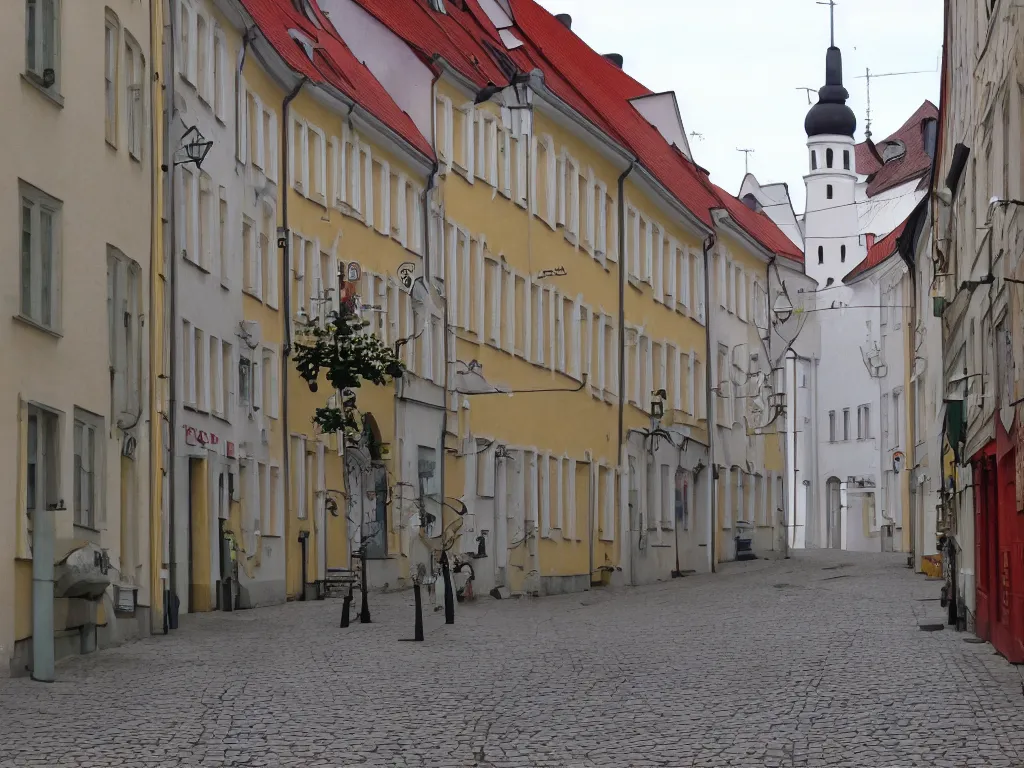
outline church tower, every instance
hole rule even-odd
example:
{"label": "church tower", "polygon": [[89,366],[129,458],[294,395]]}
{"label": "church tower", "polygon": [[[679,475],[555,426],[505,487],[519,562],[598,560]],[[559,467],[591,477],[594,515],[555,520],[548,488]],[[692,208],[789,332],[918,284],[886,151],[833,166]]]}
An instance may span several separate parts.
{"label": "church tower", "polygon": [[856,188],[857,180],[854,135],[857,123],[854,113],[846,103],[849,93],[843,85],[842,56],[840,49],[835,46],[833,23],[832,45],[827,49],[825,85],[819,90],[817,103],[812,106],[805,119],[808,153],[808,173],[805,177],[806,196],[805,209],[805,272],[824,288],[830,277],[836,286],[866,255],[864,246],[860,245]]}

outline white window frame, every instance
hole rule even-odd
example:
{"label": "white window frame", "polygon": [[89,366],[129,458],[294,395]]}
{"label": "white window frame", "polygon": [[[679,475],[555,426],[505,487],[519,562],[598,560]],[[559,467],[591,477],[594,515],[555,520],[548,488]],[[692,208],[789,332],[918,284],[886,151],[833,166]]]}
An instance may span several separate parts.
{"label": "white window frame", "polygon": [[117,148],[118,132],[118,98],[120,59],[120,23],[115,13],[107,8],[105,23],[104,38],[104,101],[105,123],[105,140],[111,146]]}
{"label": "white window frame", "polygon": [[[62,310],[62,202],[24,181],[19,181],[19,202],[18,211],[21,277],[20,281],[19,317],[42,329],[59,333],[61,328]],[[41,227],[44,212],[48,215],[51,225],[49,248],[43,248]],[[26,254],[24,222],[26,207],[29,211],[29,246]],[[48,294],[48,312],[44,311],[45,299],[44,294]],[[42,285],[48,274],[49,286]]]}
{"label": "white window frame", "polygon": [[22,465],[26,474],[25,511],[31,523],[35,513],[49,505],[56,505],[63,498],[61,462],[62,428],[63,415],[55,410],[29,401],[25,406],[26,434],[25,452]]}
{"label": "white window frame", "polygon": [[76,407],[74,411],[73,434],[73,484],[74,526],[99,531],[103,520],[104,474],[103,468],[104,430],[102,417]]}
{"label": "white window frame", "polygon": [[[25,40],[26,44],[25,63],[25,75],[35,84],[45,91],[54,94],[60,94],[61,72],[61,5],[63,0],[26,0],[26,18]],[[49,42],[51,50],[47,51],[47,38],[44,27],[44,7],[49,7],[52,15],[52,26]],[[44,86],[46,69],[52,69],[54,74],[54,83],[48,87]],[[33,18],[29,18],[29,7],[35,8]]]}

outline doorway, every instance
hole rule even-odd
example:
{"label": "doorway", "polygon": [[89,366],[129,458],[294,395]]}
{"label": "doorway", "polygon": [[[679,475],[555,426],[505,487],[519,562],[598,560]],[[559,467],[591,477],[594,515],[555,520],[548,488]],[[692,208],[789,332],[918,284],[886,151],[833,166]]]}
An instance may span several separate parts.
{"label": "doorway", "polygon": [[826,512],[827,548],[842,549],[841,483],[837,477],[830,477],[826,484],[826,493],[827,505]]}

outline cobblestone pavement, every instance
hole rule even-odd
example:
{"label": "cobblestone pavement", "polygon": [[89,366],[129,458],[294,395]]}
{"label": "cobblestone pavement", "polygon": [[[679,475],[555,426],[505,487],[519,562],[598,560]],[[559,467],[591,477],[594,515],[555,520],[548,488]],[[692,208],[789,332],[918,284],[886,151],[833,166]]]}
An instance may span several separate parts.
{"label": "cobblestone pavement", "polygon": [[61,663],[53,686],[17,679],[0,681],[0,766],[351,766],[456,768],[770,766],[933,766],[1024,766],[1024,704],[1021,676],[986,644],[967,644],[963,633],[918,631],[918,623],[939,618],[938,583],[909,573],[904,557],[801,552],[794,560],[729,565],[718,576],[695,576],[651,587],[528,600],[480,600],[459,610],[456,626],[444,626],[441,613],[427,616],[427,643],[399,642],[412,631],[411,594],[373,595],[374,624],[337,629],[340,601],[288,605],[237,613],[188,617],[178,632]]}

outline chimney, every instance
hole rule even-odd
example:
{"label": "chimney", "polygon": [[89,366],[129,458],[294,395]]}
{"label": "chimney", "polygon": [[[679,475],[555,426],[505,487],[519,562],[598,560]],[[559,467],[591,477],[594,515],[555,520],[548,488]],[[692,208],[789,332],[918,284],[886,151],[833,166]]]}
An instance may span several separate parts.
{"label": "chimney", "polygon": [[872,248],[875,243],[876,235],[872,233],[865,233],[865,243],[868,250]]}
{"label": "chimney", "polygon": [[604,58],[618,68],[621,69],[623,68],[624,60],[622,54],[612,53],[604,54],[603,58]]}
{"label": "chimney", "polygon": [[572,18],[570,14],[561,13],[563,14],[557,14],[555,17],[566,29],[571,30],[572,26]]}

